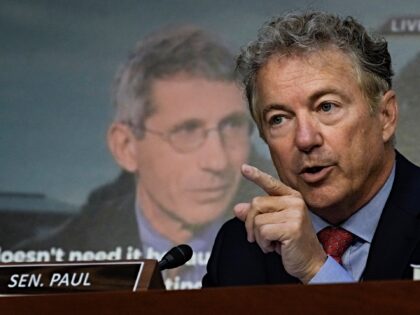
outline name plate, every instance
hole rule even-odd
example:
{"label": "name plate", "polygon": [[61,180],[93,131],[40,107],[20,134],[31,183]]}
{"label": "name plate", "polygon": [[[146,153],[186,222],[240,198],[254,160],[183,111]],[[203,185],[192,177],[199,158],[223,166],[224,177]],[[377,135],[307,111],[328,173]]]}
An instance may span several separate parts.
{"label": "name plate", "polygon": [[413,264],[409,265],[413,268],[413,280],[417,280],[416,281],[420,280],[420,265],[418,264]]}
{"label": "name plate", "polygon": [[27,264],[5,265],[0,265],[0,294],[33,294],[56,293],[85,292],[117,290],[123,290],[137,291],[144,267],[145,261],[134,261],[132,262],[100,262],[78,263]]}

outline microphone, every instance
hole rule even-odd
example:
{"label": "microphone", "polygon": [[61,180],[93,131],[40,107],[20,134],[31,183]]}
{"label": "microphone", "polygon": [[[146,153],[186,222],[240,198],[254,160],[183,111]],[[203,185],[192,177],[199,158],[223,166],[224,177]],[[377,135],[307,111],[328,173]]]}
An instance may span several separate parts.
{"label": "microphone", "polygon": [[185,244],[184,244],[174,247],[167,252],[159,262],[158,264],[161,271],[166,269],[170,269],[178,267],[184,264],[191,259],[193,252],[190,246]]}

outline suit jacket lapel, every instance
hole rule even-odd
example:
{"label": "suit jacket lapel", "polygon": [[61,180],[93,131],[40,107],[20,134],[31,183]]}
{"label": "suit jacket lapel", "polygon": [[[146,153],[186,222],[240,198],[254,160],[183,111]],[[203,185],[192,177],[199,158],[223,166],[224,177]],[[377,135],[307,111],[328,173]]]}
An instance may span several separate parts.
{"label": "suit jacket lapel", "polygon": [[362,278],[366,280],[385,279],[401,279],[407,276],[405,272],[410,263],[411,255],[420,238],[418,213],[419,197],[420,188],[419,175],[419,169],[403,157],[397,153],[396,174],[392,190],[384,209],[372,242],[365,270],[363,274]]}
{"label": "suit jacket lapel", "polygon": [[94,218],[90,218],[88,223],[90,226],[89,238],[85,242],[92,248],[101,248],[113,249],[118,246],[121,246],[125,250],[128,245],[140,248],[141,250],[137,222],[134,207],[135,207],[134,194],[127,194],[103,204],[99,205]]}
{"label": "suit jacket lapel", "polygon": [[114,213],[116,222],[121,222],[116,230],[117,236],[113,237],[117,242],[123,246],[132,245],[130,246],[135,246],[141,249],[141,243],[138,224],[137,223],[137,218],[135,214],[136,209],[135,208],[135,199],[134,195],[129,195],[114,211]]}

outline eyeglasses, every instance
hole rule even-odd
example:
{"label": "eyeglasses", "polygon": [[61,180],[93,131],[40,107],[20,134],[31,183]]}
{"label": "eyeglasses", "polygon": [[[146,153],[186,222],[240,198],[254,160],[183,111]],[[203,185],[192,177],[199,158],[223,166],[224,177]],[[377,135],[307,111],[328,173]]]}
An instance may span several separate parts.
{"label": "eyeglasses", "polygon": [[245,115],[239,114],[235,114],[225,118],[215,127],[206,129],[201,120],[189,120],[175,127],[167,132],[163,132],[147,128],[142,129],[145,131],[158,136],[169,143],[175,150],[181,153],[186,153],[194,151],[203,145],[209,133],[214,130],[218,132],[225,147],[229,148],[233,148],[243,144],[248,141],[253,129],[253,122]]}

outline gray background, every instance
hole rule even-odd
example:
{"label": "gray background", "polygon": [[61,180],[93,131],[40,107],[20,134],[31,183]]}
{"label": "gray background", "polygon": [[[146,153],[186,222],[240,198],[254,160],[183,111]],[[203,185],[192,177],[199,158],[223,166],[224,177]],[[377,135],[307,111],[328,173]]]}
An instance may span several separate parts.
{"label": "gray background", "polygon": [[[114,73],[136,41],[148,33],[166,24],[193,23],[220,35],[236,50],[254,37],[259,26],[271,16],[292,9],[319,9],[355,17],[370,29],[377,30],[391,17],[420,15],[420,1],[295,1],[249,1],[192,0],[142,1],[95,1],[0,0],[0,191],[27,192],[41,192],[52,198],[77,206],[83,202],[91,189],[110,180],[117,174],[118,170],[106,148],[105,139],[106,128],[112,116],[112,108],[110,100],[110,87]],[[406,77],[413,88],[407,88],[400,82],[397,87],[407,93],[418,93],[420,62],[409,64],[420,50],[420,35],[387,35],[397,77],[411,71]],[[418,97],[411,101],[404,101],[402,127],[397,142],[399,148],[416,162],[420,162],[420,149],[417,145],[417,129],[419,114],[415,112]]]}

